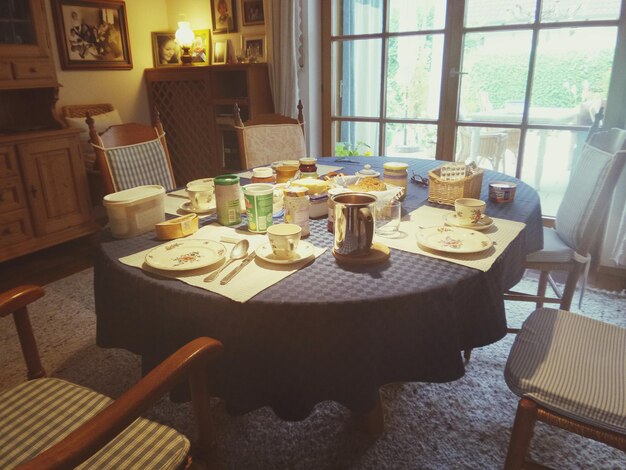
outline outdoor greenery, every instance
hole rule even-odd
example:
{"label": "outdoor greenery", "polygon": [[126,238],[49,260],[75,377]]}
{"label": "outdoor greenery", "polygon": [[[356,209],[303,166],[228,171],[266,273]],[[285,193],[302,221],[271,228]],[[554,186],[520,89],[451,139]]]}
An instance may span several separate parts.
{"label": "outdoor greenery", "polygon": [[348,142],[337,142],[335,145],[335,156],[339,157],[358,156],[372,156],[371,146],[362,141],[359,141],[354,145]]}

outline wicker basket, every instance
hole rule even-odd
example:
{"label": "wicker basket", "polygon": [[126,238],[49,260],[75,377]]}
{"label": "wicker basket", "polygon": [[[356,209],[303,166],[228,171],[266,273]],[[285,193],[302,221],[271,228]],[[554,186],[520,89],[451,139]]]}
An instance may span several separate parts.
{"label": "wicker basket", "polygon": [[440,167],[429,172],[429,191],[428,200],[435,203],[453,206],[456,199],[465,197],[472,198],[480,198],[484,170],[480,169],[474,174],[461,180],[453,181],[445,181],[440,178]]}

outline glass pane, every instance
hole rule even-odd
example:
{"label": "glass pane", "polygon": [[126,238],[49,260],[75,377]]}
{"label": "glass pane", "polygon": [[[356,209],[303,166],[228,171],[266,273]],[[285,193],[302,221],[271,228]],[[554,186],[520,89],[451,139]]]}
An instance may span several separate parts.
{"label": "glass pane", "polygon": [[606,104],[617,30],[612,27],[601,28],[587,28],[544,30],[540,31],[529,116],[529,123],[591,125],[593,118],[601,106]]}
{"label": "glass pane", "polygon": [[349,35],[364,34],[381,33],[383,28],[383,4],[384,0],[333,0],[333,35]]}
{"label": "glass pane", "polygon": [[475,162],[481,167],[515,176],[520,139],[520,129],[494,128],[487,128],[463,126],[459,126],[457,133],[455,156],[455,161]]}
{"label": "glass pane", "polygon": [[462,79],[459,112],[459,119],[469,121],[521,123],[528,73],[531,38],[531,31],[504,31],[494,32],[469,33],[465,35],[462,65]]}
{"label": "glass pane", "polygon": [[465,27],[472,27],[518,24],[528,24],[534,22],[536,7],[536,0],[516,0],[515,2],[498,0],[466,0],[465,13]]}
{"label": "glass pane", "polygon": [[424,118],[437,119],[439,114],[439,101],[440,97],[443,50],[443,35],[430,35],[408,36],[388,39],[387,64],[387,77],[386,116],[394,118]]}
{"label": "glass pane", "polygon": [[417,124],[389,123],[386,125],[385,142],[385,156],[403,157],[415,157],[429,159],[435,159],[435,155],[437,140],[437,125]]}
{"label": "glass pane", "polygon": [[521,179],[532,186],[539,192],[541,198],[542,214],[548,216],[555,216],[562,199],[569,180],[572,168],[576,165],[584,142],[587,136],[587,131],[561,131],[540,129],[542,130],[529,130],[526,136],[523,165]]}
{"label": "glass pane", "polygon": [[446,0],[424,0],[417,2],[414,0],[390,0],[389,9],[389,22],[388,31],[393,32],[422,31],[426,30],[441,29],[445,28],[446,4]]}
{"label": "glass pane", "polygon": [[334,43],[333,56],[334,69],[338,75],[333,76],[335,104],[334,115],[343,116],[380,117],[381,63],[381,53],[382,41],[378,39],[369,39],[366,40],[338,41]]}
{"label": "glass pane", "polygon": [[621,0],[543,0],[541,10],[541,22],[577,21],[619,19]]}
{"label": "glass pane", "polygon": [[363,122],[335,122],[334,127],[335,138],[334,136],[335,145],[334,156],[360,156],[379,155],[378,147],[379,135],[379,125],[376,123]]}

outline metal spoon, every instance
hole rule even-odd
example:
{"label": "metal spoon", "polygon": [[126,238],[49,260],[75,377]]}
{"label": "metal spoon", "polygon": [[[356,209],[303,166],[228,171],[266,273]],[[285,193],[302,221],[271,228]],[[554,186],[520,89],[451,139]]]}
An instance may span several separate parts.
{"label": "metal spoon", "polygon": [[234,261],[245,257],[247,254],[249,246],[249,243],[247,239],[242,239],[234,246],[230,254],[229,260],[222,265],[218,270],[211,273],[204,279],[204,282],[209,282],[214,281],[225,268]]}

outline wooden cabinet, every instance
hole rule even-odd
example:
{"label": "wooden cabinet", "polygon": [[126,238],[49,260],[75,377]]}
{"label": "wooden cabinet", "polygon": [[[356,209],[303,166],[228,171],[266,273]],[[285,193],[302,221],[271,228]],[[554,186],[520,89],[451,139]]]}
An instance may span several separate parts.
{"label": "wooden cabinet", "polygon": [[94,232],[96,227],[92,219],[88,188],[77,137],[80,131],[75,128],[33,133],[25,133],[8,136],[0,136],[0,262],[12,258]]}
{"label": "wooden cabinet", "polygon": [[16,89],[36,87],[57,87],[55,68],[50,50],[50,42],[45,11],[45,0],[6,0],[0,2],[0,89]]}
{"label": "wooden cabinet", "polygon": [[269,83],[267,64],[236,64],[197,67],[187,66],[147,69],[145,73],[151,107],[158,110],[166,133],[166,138],[176,180],[180,185],[197,178],[216,175],[239,170],[240,166],[238,143],[233,127],[233,106],[238,103],[244,121],[259,114],[274,112],[273,103]]}

